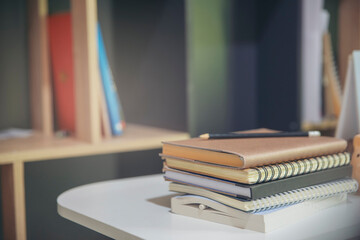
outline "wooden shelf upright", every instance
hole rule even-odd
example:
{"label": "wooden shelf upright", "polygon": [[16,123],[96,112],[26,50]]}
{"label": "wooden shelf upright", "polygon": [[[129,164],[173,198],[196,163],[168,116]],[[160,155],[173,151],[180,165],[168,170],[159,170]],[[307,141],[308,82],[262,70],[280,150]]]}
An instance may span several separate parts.
{"label": "wooden shelf upright", "polygon": [[93,143],[97,143],[101,141],[100,114],[99,90],[100,86],[97,44],[97,0],[71,0],[71,10],[74,53],[75,89],[76,138]]}
{"label": "wooden shelf upright", "polygon": [[31,113],[32,128],[43,133],[45,135],[50,137],[53,133],[53,116],[52,87],[50,73],[50,60],[47,35],[47,20],[48,10],[47,0],[28,0],[29,43],[29,58],[30,94],[31,99],[30,103]]}

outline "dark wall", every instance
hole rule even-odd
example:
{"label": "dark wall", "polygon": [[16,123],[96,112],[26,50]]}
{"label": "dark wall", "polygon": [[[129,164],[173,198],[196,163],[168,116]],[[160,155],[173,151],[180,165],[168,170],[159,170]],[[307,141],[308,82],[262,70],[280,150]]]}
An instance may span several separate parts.
{"label": "dark wall", "polygon": [[299,89],[300,83],[300,42],[301,38],[300,25],[300,10],[301,8],[300,1],[288,1],[284,0],[262,1],[258,1],[258,56],[257,71],[258,87],[257,91],[258,101],[258,126],[282,130],[298,130],[300,127]]}
{"label": "dark wall", "polygon": [[281,130],[298,130],[300,126],[299,86],[300,82],[300,46],[301,34],[300,29],[301,6],[299,1],[273,0],[269,1],[259,0],[255,1],[249,0],[238,1],[233,0],[231,8],[231,21],[229,51],[229,80],[231,87],[229,93],[233,98],[229,103],[233,112],[232,125],[232,130],[242,130],[263,127]]}
{"label": "dark wall", "polygon": [[0,3],[0,84],[0,130],[6,128],[13,127],[26,128],[30,127],[29,102],[29,87],[27,79],[28,75],[27,56],[28,58],[27,50],[28,48],[27,43],[26,9],[25,0],[2,0]]}
{"label": "dark wall", "polygon": [[258,74],[257,61],[258,63],[258,39],[257,35],[258,17],[258,6],[257,1],[249,0],[238,1],[234,0],[231,5],[230,37],[229,52],[229,77],[230,87],[229,92],[232,97],[230,102],[232,115],[231,128],[233,131],[238,130],[253,129],[258,127],[258,114],[257,110],[258,102],[258,97],[257,92],[258,84],[257,80]]}
{"label": "dark wall", "polygon": [[[161,127],[187,131],[186,88],[185,51],[185,34],[184,1],[172,0],[155,0],[151,1],[143,0],[123,0],[113,2],[111,13],[113,17],[112,28],[114,34],[112,42],[113,56],[113,64],[112,69],[124,110],[125,117],[127,121]],[[99,8],[103,7],[99,3]],[[101,13],[99,16],[101,21]]]}

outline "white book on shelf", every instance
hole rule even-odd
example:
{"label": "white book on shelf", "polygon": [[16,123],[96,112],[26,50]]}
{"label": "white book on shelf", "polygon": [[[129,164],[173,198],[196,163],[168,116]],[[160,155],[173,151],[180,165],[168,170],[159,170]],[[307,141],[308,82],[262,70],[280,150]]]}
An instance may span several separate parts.
{"label": "white book on shelf", "polygon": [[323,10],[324,0],[302,0],[302,26],[301,30],[302,34],[301,45],[301,117],[301,123],[319,124],[322,120],[322,44],[322,38],[324,30],[328,21],[328,17]]}
{"label": "white book on shelf", "polygon": [[342,103],[341,110],[335,135],[336,137],[346,139],[348,140],[353,138],[356,134],[360,133],[360,51],[353,51],[349,58],[347,71],[344,90]]}

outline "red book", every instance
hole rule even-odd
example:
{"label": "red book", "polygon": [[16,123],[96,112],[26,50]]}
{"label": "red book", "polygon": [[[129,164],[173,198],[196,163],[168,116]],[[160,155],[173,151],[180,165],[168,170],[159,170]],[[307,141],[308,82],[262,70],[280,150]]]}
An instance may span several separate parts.
{"label": "red book", "polygon": [[74,84],[73,43],[72,45],[71,13],[62,13],[60,14],[56,14],[49,16],[48,21],[49,42],[54,90],[55,110],[57,124],[59,129],[68,131],[72,133],[75,131],[75,107]]}

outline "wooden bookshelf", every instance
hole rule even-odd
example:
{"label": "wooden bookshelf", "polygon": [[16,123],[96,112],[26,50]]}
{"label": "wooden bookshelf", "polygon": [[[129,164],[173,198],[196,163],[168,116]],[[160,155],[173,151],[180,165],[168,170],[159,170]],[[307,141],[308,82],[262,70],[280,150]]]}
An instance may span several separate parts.
{"label": "wooden bookshelf", "polygon": [[98,66],[97,41],[96,26],[98,21],[97,16],[97,0],[70,0],[71,8],[74,54],[75,107],[76,129],[73,137],[57,138],[54,133],[56,126],[54,127],[52,85],[47,30],[48,0],[27,0],[29,24],[29,73],[31,114],[33,134],[27,138],[0,140],[1,190],[3,218],[4,239],[26,239],[26,217],[24,165],[27,162],[105,154],[156,149],[161,147],[161,141],[175,140],[188,138],[189,134],[177,131],[128,123],[123,135],[118,137],[110,137],[102,138],[101,129],[101,101],[99,89],[101,85]]}

